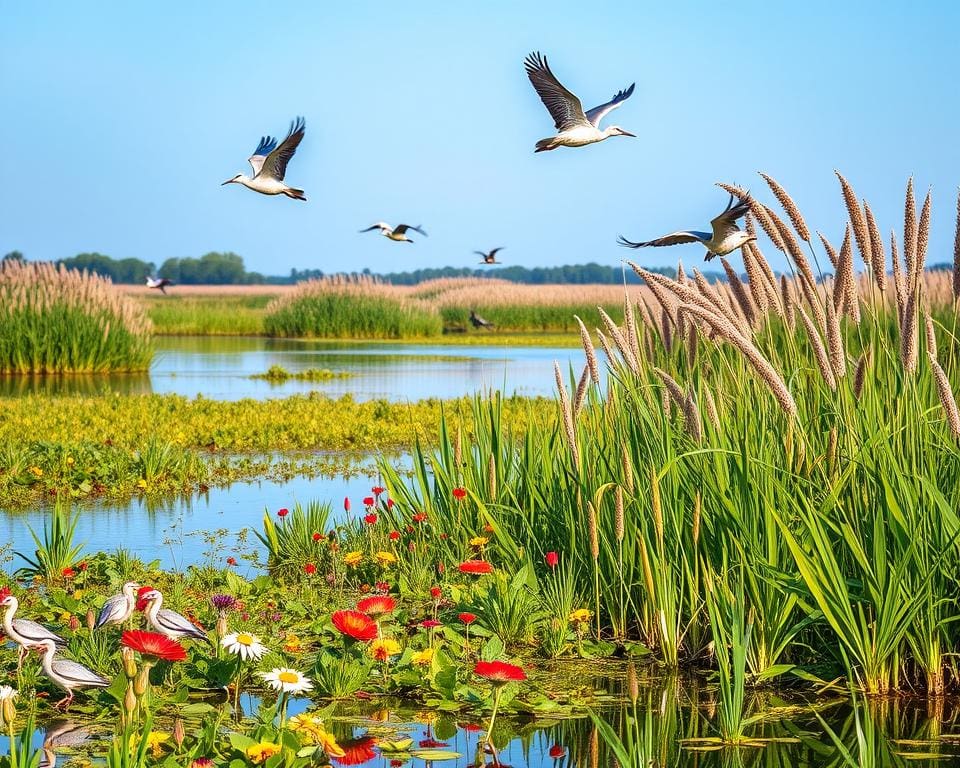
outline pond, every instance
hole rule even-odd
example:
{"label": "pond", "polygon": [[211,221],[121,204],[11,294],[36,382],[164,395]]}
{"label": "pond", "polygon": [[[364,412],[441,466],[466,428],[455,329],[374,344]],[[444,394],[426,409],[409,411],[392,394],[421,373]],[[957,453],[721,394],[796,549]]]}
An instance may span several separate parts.
{"label": "pond", "polygon": [[[92,394],[107,390],[123,394],[168,393],[222,400],[277,398],[317,390],[333,397],[349,394],[358,400],[414,401],[427,398],[453,398],[493,390],[524,396],[552,395],[554,388],[553,362],[558,360],[565,371],[571,363],[578,374],[586,361],[581,348],[520,346],[448,345],[282,340],[254,337],[157,337],[155,359],[148,374],[128,375],[52,377],[0,377],[0,396],[40,392],[81,392]],[[292,373],[309,369],[326,369],[348,376],[319,382],[290,379],[280,382],[249,378],[266,372],[271,366],[279,366]]]}

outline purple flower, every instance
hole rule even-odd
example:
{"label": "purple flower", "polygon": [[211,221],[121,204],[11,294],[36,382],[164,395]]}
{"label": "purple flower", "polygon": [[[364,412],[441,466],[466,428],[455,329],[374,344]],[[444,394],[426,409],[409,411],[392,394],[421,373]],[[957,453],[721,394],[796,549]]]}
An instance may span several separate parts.
{"label": "purple flower", "polygon": [[218,612],[219,614],[224,615],[229,611],[236,607],[237,601],[233,596],[225,594],[214,594],[211,598],[211,603]]}

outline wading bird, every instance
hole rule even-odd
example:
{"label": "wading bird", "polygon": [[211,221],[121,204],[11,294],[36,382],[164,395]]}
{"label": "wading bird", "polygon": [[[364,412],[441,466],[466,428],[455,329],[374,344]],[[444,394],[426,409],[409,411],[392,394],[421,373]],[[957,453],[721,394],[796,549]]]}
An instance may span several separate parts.
{"label": "wading bird", "polygon": [[725,210],[711,221],[712,232],[692,231],[678,231],[651,241],[633,242],[621,236],[617,239],[620,245],[631,248],[670,246],[680,244],[700,242],[708,249],[704,260],[709,261],[717,255],[724,256],[742,247],[746,242],[756,240],[754,236],[745,231],[740,230],[735,221],[749,211],[751,203],[749,193],[735,203],[732,195]]}
{"label": "wading bird", "polygon": [[580,99],[564,87],[550,69],[546,57],[535,51],[525,58],[526,72],[533,86],[555,122],[557,136],[537,141],[535,152],[552,150],[560,146],[577,147],[602,141],[612,136],[624,136],[635,137],[635,135],[615,125],[599,130],[599,122],[610,112],[633,94],[635,83],[625,90],[618,91],[611,100],[592,109],[584,112]]}
{"label": "wading bird", "polygon": [[503,250],[503,247],[497,247],[488,252],[478,251],[474,251],[474,253],[481,256],[483,260],[480,264],[496,264],[503,263],[496,260],[495,256],[497,252]]}
{"label": "wading bird", "polygon": [[141,599],[147,603],[146,616],[149,624],[159,633],[171,639],[189,638],[206,641],[213,644],[207,634],[188,619],[180,614],[168,609],[162,608],[163,595],[157,590],[152,590],[142,595]]}
{"label": "wading bird", "polygon": [[146,279],[146,287],[153,289],[158,289],[165,294],[166,292],[165,287],[174,285],[172,281],[166,278],[161,278],[157,279],[149,276]]}
{"label": "wading bird", "polygon": [[17,669],[21,669],[23,661],[30,648],[41,642],[49,640],[56,646],[65,646],[67,641],[41,625],[31,620],[13,618],[19,606],[19,600],[12,595],[6,594],[0,602],[0,606],[5,608],[2,623],[5,635],[20,647]]}
{"label": "wading bird", "polygon": [[74,690],[93,687],[98,688],[110,687],[111,681],[82,665],[71,660],[55,658],[57,648],[55,642],[51,639],[46,639],[30,647],[42,654],[42,667],[45,674],[51,681],[67,692],[67,696],[53,706],[57,709],[67,710],[74,697]]}
{"label": "wading bird", "polygon": [[478,315],[472,309],[470,312],[469,320],[474,327],[478,329],[482,327],[491,330],[495,327],[494,323],[485,319]]}
{"label": "wading bird", "polygon": [[408,242],[413,243],[405,234],[408,230],[413,230],[427,237],[427,233],[419,226],[415,226],[403,224],[399,224],[394,228],[383,222],[378,222],[373,225],[359,232],[362,233],[379,230],[382,235],[394,241]]}
{"label": "wading bird", "polygon": [[224,182],[221,186],[232,183],[238,183],[254,191],[268,195],[282,194],[297,200],[306,200],[303,190],[285,185],[284,180],[287,164],[294,155],[304,135],[306,121],[300,116],[291,125],[289,132],[281,144],[277,147],[277,140],[270,136],[263,136],[254,153],[248,160],[255,174],[252,178],[240,173]]}
{"label": "wading bird", "polygon": [[99,628],[108,624],[121,624],[127,621],[134,613],[137,599],[136,591],[141,585],[132,581],[128,581],[122,587],[121,593],[113,596],[105,602],[97,618],[95,627]]}

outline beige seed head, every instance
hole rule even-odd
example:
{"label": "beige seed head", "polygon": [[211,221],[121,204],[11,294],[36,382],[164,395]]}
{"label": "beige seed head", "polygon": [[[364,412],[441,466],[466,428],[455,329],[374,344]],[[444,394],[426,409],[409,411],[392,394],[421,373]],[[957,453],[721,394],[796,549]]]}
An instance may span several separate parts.
{"label": "beige seed head", "polygon": [[590,380],[589,364],[585,364],[584,368],[580,377],[578,383],[574,398],[573,410],[575,419],[578,416],[584,403]]}
{"label": "beige seed head", "polygon": [[766,182],[786,213],[798,235],[803,240],[809,242],[811,241],[810,233],[802,216],[798,208],[793,200],[780,184],[766,174],[761,172],[760,175]]}
{"label": "beige seed head", "polygon": [[599,542],[597,517],[596,511],[591,501],[587,501],[588,519],[588,525],[591,555],[595,562],[599,559]]}
{"label": "beige seed head", "polygon": [[497,468],[495,456],[491,453],[488,459],[487,473],[488,487],[488,498],[491,500],[496,500],[498,487],[497,478]]}
{"label": "beige seed head", "polygon": [[751,326],[755,325],[757,318],[757,310],[752,300],[739,276],[725,257],[721,257],[720,260],[728,279],[728,283],[733,293],[741,312]]}
{"label": "beige seed head", "polygon": [[960,411],[948,379],[943,369],[934,357],[928,355],[928,359],[938,391],[939,398],[952,434],[955,439],[960,439]]}
{"label": "beige seed head", "polygon": [[625,533],[625,517],[623,487],[617,485],[615,491],[615,535],[618,543],[623,541]]}
{"label": "beige seed head", "polygon": [[798,307],[798,313],[823,379],[831,390],[836,390],[836,379],[819,332],[807,314],[802,307]]}
{"label": "beige seed head", "polygon": [[870,260],[869,237],[867,229],[858,199],[851,185],[836,169],[835,173],[840,183],[844,199],[851,225],[861,257],[868,264]]}
{"label": "beige seed head", "polygon": [[664,539],[664,520],[661,502],[659,479],[656,470],[651,468],[651,502],[654,525],[659,547],[662,548]]}
{"label": "beige seed head", "polygon": [[923,204],[917,231],[917,237],[915,271],[912,277],[912,282],[914,286],[919,286],[920,280],[924,267],[926,258],[929,239],[929,233],[931,214],[931,193],[928,191]]}
{"label": "beige seed head", "polygon": [[594,346],[587,330],[583,322],[578,316],[574,315],[574,318],[579,326],[582,345],[584,349],[591,376],[595,384],[599,386],[600,382],[599,367]]}
{"label": "beige seed head", "polygon": [[865,202],[864,207],[866,216],[870,245],[871,258],[870,263],[871,270],[878,289],[883,292],[886,286],[886,261],[883,240],[871,209]]}
{"label": "beige seed head", "polygon": [[692,539],[695,548],[697,545],[699,540],[702,509],[702,502],[700,493],[698,491],[695,496],[692,524]]}
{"label": "beige seed head", "polygon": [[915,272],[917,237],[917,230],[916,209],[912,176],[908,181],[907,189],[905,197],[903,242],[904,254],[908,284],[912,284],[913,276]]}
{"label": "beige seed head", "polygon": [[683,404],[683,409],[685,421],[685,425],[689,434],[694,441],[698,443],[702,442],[702,430],[700,413],[694,395],[692,388],[689,388]]}
{"label": "beige seed head", "polygon": [[869,349],[862,353],[857,362],[855,370],[853,386],[855,398],[859,400],[864,386],[866,374],[869,364],[870,358]]}
{"label": "beige seed head", "polygon": [[926,314],[924,319],[925,321],[926,348],[927,354],[936,359],[938,354],[936,338],[933,322],[929,314]]}
{"label": "beige seed head", "polygon": [[904,309],[901,327],[901,345],[900,352],[902,365],[907,372],[912,374],[916,371],[917,361],[917,290],[910,290]]}

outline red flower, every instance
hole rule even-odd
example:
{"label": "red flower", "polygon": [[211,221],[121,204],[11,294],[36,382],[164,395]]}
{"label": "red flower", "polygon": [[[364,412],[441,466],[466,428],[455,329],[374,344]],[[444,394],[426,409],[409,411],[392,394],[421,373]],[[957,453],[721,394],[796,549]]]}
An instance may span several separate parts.
{"label": "red flower", "polygon": [[389,533],[389,538],[391,541],[395,541],[400,539],[401,535],[398,531],[393,531]]}
{"label": "red flower", "polygon": [[443,574],[445,571],[445,567],[444,563],[440,562],[437,565],[437,569],[438,573]]}
{"label": "red flower", "polygon": [[137,601],[135,606],[137,611],[143,611],[147,606],[147,602],[143,599],[143,595],[155,589],[151,586],[145,585],[139,588],[137,592]]}
{"label": "red flower", "polygon": [[286,508],[282,508],[277,512],[277,516],[281,518],[285,517],[289,514],[289,510]]}
{"label": "red flower", "polygon": [[458,567],[461,572],[467,574],[480,575],[492,573],[494,569],[491,563],[481,560],[468,560],[461,563]]}
{"label": "red flower", "polygon": [[461,501],[466,497],[467,493],[465,489],[461,487],[455,487],[452,492],[453,496],[457,501]]}
{"label": "red flower", "polygon": [[233,557],[231,556],[226,558],[226,562],[228,566],[236,566],[237,564],[237,560]]}
{"label": "red flower", "polygon": [[431,587],[430,592],[431,597],[435,600],[439,600],[442,595],[442,590],[439,586]]}
{"label": "red flower", "polygon": [[343,502],[344,510],[348,512],[350,511],[350,501],[348,497],[345,497]]}
{"label": "red flower", "polygon": [[314,542],[318,542],[322,539],[322,535],[318,532],[314,532],[312,535],[312,539]]}
{"label": "red flower", "polygon": [[62,569],[61,574],[65,579],[71,579],[75,576],[75,572],[73,568],[68,566]]}
{"label": "red flower", "polygon": [[88,565],[86,561],[82,561],[78,564],[77,568],[82,572],[86,571],[88,569]]}
{"label": "red flower", "polygon": [[396,607],[396,602],[393,598],[383,595],[376,595],[359,600],[357,604],[357,610],[370,616],[375,617],[391,613]]}
{"label": "red flower", "polygon": [[414,531],[414,527],[412,525],[408,524],[406,527],[406,531],[409,533],[411,533]]}
{"label": "red flower", "polygon": [[412,520],[417,523],[423,523],[427,518],[427,514],[424,512],[418,512],[412,516]]}
{"label": "red flower", "polygon": [[382,581],[376,583],[377,590],[384,593],[388,593],[391,589],[391,585],[387,582]]}
{"label": "red flower", "polygon": [[340,633],[355,640],[369,641],[377,637],[377,625],[367,614],[353,610],[342,610],[332,613],[331,620],[334,626]]}
{"label": "red flower", "polygon": [[421,622],[422,627],[430,629],[442,626],[442,622],[434,619],[428,619]]}
{"label": "red flower", "polygon": [[495,529],[493,525],[489,523],[488,523],[484,525],[484,532],[489,533],[493,533]]}
{"label": "red flower", "polygon": [[317,569],[316,565],[313,563],[306,563],[304,566],[304,571],[306,575],[312,575],[316,573]]}
{"label": "red flower", "polygon": [[373,506],[375,502],[374,497],[366,497],[362,499],[363,503],[366,507],[371,507]]}
{"label": "red flower", "polygon": [[501,661],[478,661],[474,669],[474,674],[487,680],[497,685],[502,685],[508,682],[518,682],[526,680],[526,675],[521,667]]}
{"label": "red flower", "polygon": [[469,722],[462,723],[457,724],[463,731],[470,732],[478,732],[482,730],[482,726],[478,724]]}
{"label": "red flower", "polygon": [[9,586],[5,585],[0,589],[0,600],[2,600],[13,593],[10,590]]}
{"label": "red flower", "polygon": [[391,498],[387,500],[386,504],[388,509],[392,509],[395,503],[393,499]]}
{"label": "red flower", "polygon": [[158,633],[136,630],[130,630],[122,632],[121,644],[144,655],[151,656],[158,659],[170,661],[181,661],[187,658],[186,651],[178,642]]}
{"label": "red flower", "polygon": [[331,757],[331,760],[334,764],[344,766],[351,766],[363,764],[375,758],[377,754],[373,748],[377,741],[372,737],[366,736],[361,738],[344,740],[340,741],[339,745],[344,752],[344,755],[340,757]]}
{"label": "red flower", "polygon": [[559,556],[555,551],[551,551],[546,553],[545,558],[545,562],[551,569],[556,567],[559,561]]}
{"label": "red flower", "polygon": [[440,741],[428,736],[427,738],[423,739],[418,742],[419,747],[429,749],[442,748],[448,746],[446,742]]}
{"label": "red flower", "polygon": [[477,619],[476,615],[468,612],[463,612],[458,614],[458,618],[463,624],[468,625],[472,623]]}
{"label": "red flower", "polygon": [[380,486],[375,486],[371,489],[375,496],[378,496],[382,494],[385,490],[385,488]]}
{"label": "red flower", "polygon": [[548,755],[550,758],[557,759],[564,757],[566,754],[566,749],[562,746],[558,744],[555,744],[549,748]]}
{"label": "red flower", "polygon": [[376,523],[378,518],[375,513],[368,513],[363,517],[365,524],[372,525]]}

